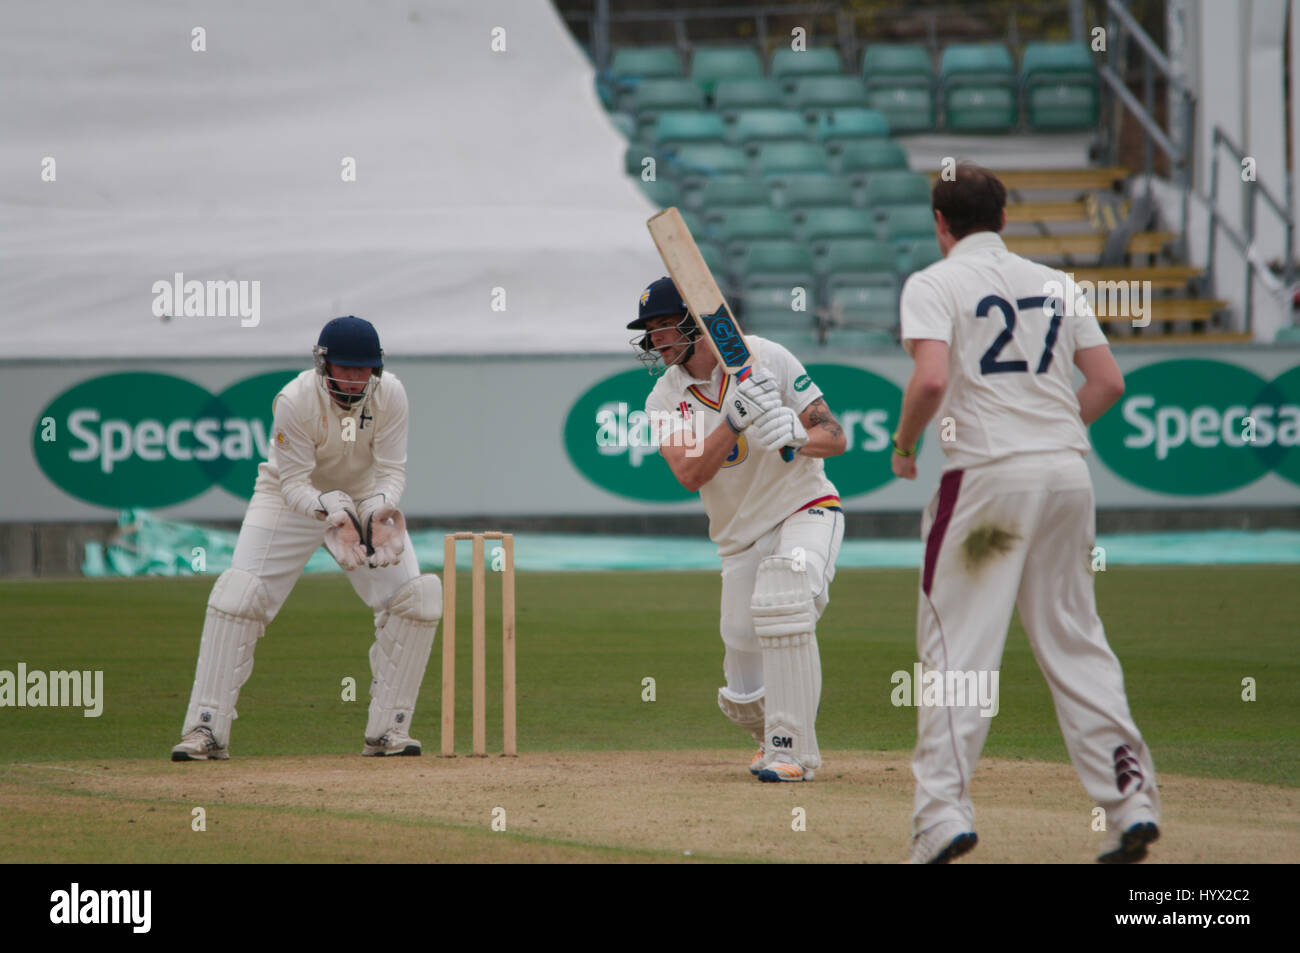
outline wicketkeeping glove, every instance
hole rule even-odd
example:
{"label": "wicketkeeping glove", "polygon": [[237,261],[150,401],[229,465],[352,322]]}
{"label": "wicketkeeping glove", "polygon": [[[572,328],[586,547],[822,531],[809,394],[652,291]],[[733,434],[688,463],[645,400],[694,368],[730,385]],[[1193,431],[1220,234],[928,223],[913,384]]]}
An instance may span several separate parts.
{"label": "wicketkeeping glove", "polygon": [[781,402],[779,389],[774,379],[760,372],[746,368],[741,370],[737,375],[727,399],[726,418],[732,430],[738,432],[743,430],[766,412],[780,406]]}
{"label": "wicketkeeping glove", "polygon": [[788,407],[780,406],[765,413],[755,421],[751,437],[763,450],[776,451],[788,446],[797,450],[809,442],[809,436],[793,410]]}
{"label": "wicketkeeping glove", "polygon": [[388,505],[383,494],[376,494],[360,501],[358,507],[365,540],[372,553],[368,563],[372,568],[396,564],[404,551],[406,526],[404,515],[395,507]]}
{"label": "wicketkeeping glove", "polygon": [[365,563],[368,558],[367,548],[363,538],[362,525],[355,511],[355,505],[348,494],[337,490],[321,494],[318,498],[320,505],[317,515],[329,524],[324,537],[326,548],[345,571],[350,571]]}

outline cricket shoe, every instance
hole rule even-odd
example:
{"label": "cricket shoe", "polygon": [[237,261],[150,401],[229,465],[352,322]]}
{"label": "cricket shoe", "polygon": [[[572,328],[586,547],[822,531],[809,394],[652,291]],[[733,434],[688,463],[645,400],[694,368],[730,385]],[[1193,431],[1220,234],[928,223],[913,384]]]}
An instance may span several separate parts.
{"label": "cricket shoe", "polygon": [[979,841],[974,831],[966,830],[961,823],[953,821],[939,823],[913,837],[910,859],[911,864],[946,864],[973,849]]}
{"label": "cricket shoe", "polygon": [[390,730],[378,739],[366,739],[362,754],[366,756],[421,756],[421,745],[420,741]]}
{"label": "cricket shoe", "polygon": [[1140,862],[1147,856],[1149,844],[1155,842],[1159,837],[1159,830],[1154,822],[1146,821],[1133,824],[1121,833],[1112,834],[1102,852],[1097,858],[1097,862],[1108,864],[1123,864]]}
{"label": "cricket shoe", "polygon": [[173,762],[211,760],[229,760],[228,747],[218,743],[209,727],[199,726],[185,733],[181,742],[172,749],[171,758]]}
{"label": "cricket shoe", "polygon": [[755,776],[759,774],[763,767],[763,761],[766,756],[764,747],[761,745],[751,761],[749,768],[750,773]]}
{"label": "cricket shoe", "polygon": [[790,782],[811,781],[814,777],[813,769],[805,769],[801,765],[785,761],[774,761],[757,772],[758,780],[765,782]]}

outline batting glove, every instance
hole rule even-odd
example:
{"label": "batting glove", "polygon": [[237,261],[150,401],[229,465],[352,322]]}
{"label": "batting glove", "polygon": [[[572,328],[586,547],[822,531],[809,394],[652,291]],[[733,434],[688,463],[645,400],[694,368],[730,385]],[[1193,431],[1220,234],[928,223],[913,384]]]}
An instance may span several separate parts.
{"label": "batting glove", "polygon": [[776,451],[788,446],[797,450],[809,442],[809,436],[793,410],[788,407],[781,406],[767,412],[754,422],[755,429],[753,439],[763,450]]}
{"label": "batting glove", "polygon": [[743,368],[736,376],[727,399],[726,419],[732,430],[738,433],[745,429],[755,420],[768,411],[780,406],[780,392],[774,380],[769,376]]}

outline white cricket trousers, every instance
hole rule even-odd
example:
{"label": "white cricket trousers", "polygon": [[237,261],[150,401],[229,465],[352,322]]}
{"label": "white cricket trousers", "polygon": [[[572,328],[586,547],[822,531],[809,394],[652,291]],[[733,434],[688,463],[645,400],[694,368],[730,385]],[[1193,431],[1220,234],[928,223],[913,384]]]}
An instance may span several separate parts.
{"label": "white cricket trousers", "polygon": [[[1129,711],[1120,664],[1108,645],[1095,603],[1091,561],[1095,537],[1094,495],[1088,470],[1082,455],[1070,451],[1034,454],[944,474],[938,492],[924,513],[922,531],[925,548],[918,609],[917,648],[924,669],[950,673],[988,673],[999,669],[1013,607],[1017,606],[1034,655],[1048,683],[1071,760],[1090,797],[1105,810],[1108,828],[1124,828],[1141,820],[1159,821],[1159,803],[1153,762]],[[918,739],[912,762],[916,785],[913,820],[914,834],[947,820],[975,829],[969,783],[993,718],[983,716],[977,704],[954,705],[951,695],[944,704],[918,706]]]}

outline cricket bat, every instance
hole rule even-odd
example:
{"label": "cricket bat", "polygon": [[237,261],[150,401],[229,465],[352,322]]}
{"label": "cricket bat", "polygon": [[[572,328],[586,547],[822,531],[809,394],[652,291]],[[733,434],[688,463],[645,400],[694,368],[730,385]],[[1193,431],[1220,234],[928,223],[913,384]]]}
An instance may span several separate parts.
{"label": "cricket bat", "polygon": [[[736,320],[678,209],[672,206],[651,217],[646,224],[674,283],[681,294],[689,312],[703,333],[703,337],[726,373],[734,378],[742,379],[757,366]],[[795,448],[785,446],[781,451],[782,458],[788,462],[794,459]]]}

